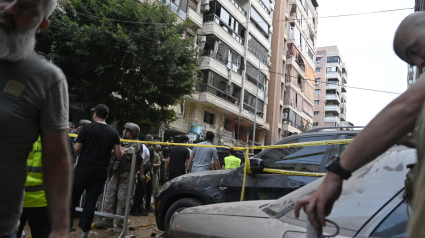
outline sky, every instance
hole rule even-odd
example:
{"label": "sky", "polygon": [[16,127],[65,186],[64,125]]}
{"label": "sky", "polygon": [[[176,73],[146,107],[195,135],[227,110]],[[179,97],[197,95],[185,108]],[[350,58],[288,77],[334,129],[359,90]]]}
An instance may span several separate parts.
{"label": "sky", "polygon": [[[392,46],[394,33],[402,20],[414,10],[407,10],[366,15],[331,18],[319,18],[321,17],[357,13],[370,12],[414,7],[414,0],[358,0],[354,1],[342,0],[318,0],[319,7],[318,12],[319,16],[318,29],[318,47],[337,45],[342,55],[342,60],[347,64],[347,86],[366,88],[392,92],[403,93],[407,88],[407,64],[399,59],[395,54]],[[353,122],[355,126],[365,126],[387,105],[399,95],[347,88],[347,121]]]}

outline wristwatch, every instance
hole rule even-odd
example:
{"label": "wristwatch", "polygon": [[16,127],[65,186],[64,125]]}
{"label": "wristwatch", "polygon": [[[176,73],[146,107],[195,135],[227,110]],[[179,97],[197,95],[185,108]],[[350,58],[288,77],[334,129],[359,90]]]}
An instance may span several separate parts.
{"label": "wristwatch", "polygon": [[340,162],[340,157],[338,156],[332,156],[328,164],[326,166],[327,171],[333,172],[334,173],[341,177],[342,179],[346,180],[351,177],[351,172],[347,171],[341,167]]}

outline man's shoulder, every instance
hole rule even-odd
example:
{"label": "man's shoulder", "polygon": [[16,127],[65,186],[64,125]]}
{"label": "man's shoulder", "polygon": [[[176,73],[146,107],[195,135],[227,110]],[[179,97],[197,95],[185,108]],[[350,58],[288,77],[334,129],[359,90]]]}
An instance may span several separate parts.
{"label": "man's shoulder", "polygon": [[32,70],[37,71],[35,75],[40,75],[44,80],[49,79],[53,81],[52,83],[59,82],[57,81],[65,80],[65,76],[61,69],[52,63],[35,53],[33,53],[27,57],[22,63],[25,65],[29,65]]}

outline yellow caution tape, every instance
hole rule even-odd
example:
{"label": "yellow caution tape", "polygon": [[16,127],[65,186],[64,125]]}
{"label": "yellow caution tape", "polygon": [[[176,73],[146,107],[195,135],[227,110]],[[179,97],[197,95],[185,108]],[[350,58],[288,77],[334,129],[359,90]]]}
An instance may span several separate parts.
{"label": "yellow caution tape", "polygon": [[151,176],[149,175],[147,175],[146,182],[144,183],[148,183],[151,179]]}
{"label": "yellow caution tape", "polygon": [[263,170],[264,172],[275,173],[288,175],[303,176],[318,177],[322,177],[327,174],[325,173],[307,172],[302,172],[294,171],[284,170],[274,169],[264,168]]}
{"label": "yellow caution tape", "polygon": [[[327,140],[320,141],[306,142],[288,144],[265,146],[243,147],[217,146],[213,145],[194,144],[174,143],[162,142],[146,141],[132,140],[122,139],[119,141],[126,142],[130,142],[148,144],[155,144],[171,146],[187,146],[200,147],[221,148],[225,148],[229,149],[232,148],[235,150],[245,150],[245,156],[244,173],[242,189],[241,194],[241,201],[245,200],[244,199],[246,178],[246,174],[253,174],[250,168],[249,157],[249,150],[254,149],[273,149],[295,147],[317,146],[328,145],[334,145],[349,144],[353,139]],[[262,170],[265,172],[297,176],[324,177],[325,173],[306,172],[302,172],[285,170],[273,169],[266,168]],[[74,134],[69,134],[70,137],[78,137],[78,135]],[[151,177],[147,177],[147,181],[149,181]]]}

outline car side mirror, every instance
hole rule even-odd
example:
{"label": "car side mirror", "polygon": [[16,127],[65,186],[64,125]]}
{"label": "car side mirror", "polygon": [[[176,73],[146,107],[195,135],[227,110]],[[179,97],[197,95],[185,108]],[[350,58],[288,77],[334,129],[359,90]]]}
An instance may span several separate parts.
{"label": "car side mirror", "polygon": [[262,173],[264,168],[264,164],[262,160],[261,159],[253,158],[252,158],[249,160],[250,164],[250,168],[252,173],[255,174]]}

